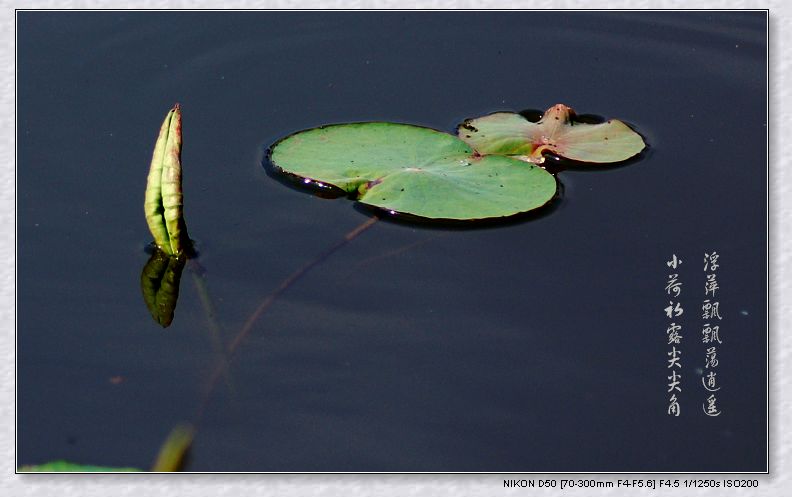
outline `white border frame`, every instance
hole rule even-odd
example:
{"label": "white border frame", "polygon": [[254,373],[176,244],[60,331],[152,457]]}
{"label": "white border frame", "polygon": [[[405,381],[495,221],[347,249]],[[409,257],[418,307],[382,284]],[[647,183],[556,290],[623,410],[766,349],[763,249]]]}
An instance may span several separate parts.
{"label": "white border frame", "polygon": [[[770,475],[752,475],[747,478],[760,480],[760,489],[697,489],[685,495],[721,494],[731,491],[756,495],[781,495],[790,482],[792,436],[780,426],[792,400],[789,375],[792,345],[781,340],[782,324],[792,317],[790,256],[781,249],[791,240],[788,231],[782,231],[781,219],[792,219],[792,183],[789,172],[790,160],[782,156],[778,126],[790,117],[789,91],[790,65],[787,59],[790,33],[781,31],[781,26],[788,26],[792,15],[780,0],[761,5],[740,1],[720,1],[696,7],[711,9],[770,9],[768,49],[769,53],[768,97],[773,104],[773,113],[768,112],[769,171],[768,176],[768,263],[773,272],[768,272],[768,358],[771,365],[768,369],[769,418],[768,447]],[[503,487],[504,477],[498,474],[430,475],[381,474],[371,475],[296,475],[274,474],[236,476],[221,474],[160,476],[156,475],[100,475],[14,475],[12,466],[0,482],[0,491],[5,495],[26,495],[51,494],[88,496],[114,494],[119,492],[149,495],[231,495],[241,492],[251,495],[344,495],[352,497],[359,495],[499,495],[523,490]],[[6,15],[0,18],[0,30],[6,42],[0,55],[4,61],[2,74],[3,92],[0,102],[5,111],[0,123],[3,132],[0,153],[8,166],[0,174],[0,201],[5,208],[0,213],[0,250],[5,263],[0,268],[0,313],[4,323],[15,323],[16,264],[15,243],[15,168],[12,158],[15,142],[14,101],[15,77],[14,8],[37,9],[110,9],[117,8],[162,9],[258,8],[280,9],[301,8],[324,9],[375,8],[488,9],[583,9],[606,8],[639,9],[654,8],[686,10],[690,3],[675,0],[662,2],[555,2],[481,2],[442,0],[429,2],[401,1],[315,1],[296,2],[288,0],[265,2],[230,0],[220,5],[215,1],[139,1],[132,6],[116,1],[89,0],[59,1],[34,0],[22,5],[3,5]],[[0,340],[0,350],[5,361],[0,362],[0,390],[10,401],[0,404],[0,417],[6,421],[0,434],[7,461],[15,462],[14,389],[14,344],[11,340],[13,329]],[[576,489],[567,492],[641,495],[649,493],[649,489]],[[615,481],[615,477],[591,477],[599,481]],[[543,493],[564,493],[556,489],[546,489]],[[527,474],[526,478],[540,479],[540,474]],[[647,478],[660,478],[646,472]]]}

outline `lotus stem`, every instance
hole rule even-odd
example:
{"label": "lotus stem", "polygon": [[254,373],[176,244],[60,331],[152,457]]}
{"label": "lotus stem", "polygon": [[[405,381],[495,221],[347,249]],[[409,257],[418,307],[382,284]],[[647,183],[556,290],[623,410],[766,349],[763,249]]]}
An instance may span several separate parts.
{"label": "lotus stem", "polygon": [[543,152],[552,148],[547,145],[542,145],[534,149],[530,156],[529,161],[536,164],[543,164],[545,161],[545,157],[543,156]]}

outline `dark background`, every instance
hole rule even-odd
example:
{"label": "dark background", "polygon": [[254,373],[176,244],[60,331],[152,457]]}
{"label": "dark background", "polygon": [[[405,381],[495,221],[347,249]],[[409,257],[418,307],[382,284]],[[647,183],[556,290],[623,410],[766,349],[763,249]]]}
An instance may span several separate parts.
{"label": "dark background", "polygon": [[[179,421],[192,421],[218,356],[216,340],[230,341],[266,294],[297,269],[368,218],[345,199],[328,200],[295,191],[268,177],[262,164],[266,147],[293,131],[328,123],[373,120],[405,122],[451,131],[461,120],[499,110],[544,109],[556,103],[631,123],[652,146],[642,159],[624,166],[561,172],[564,195],[546,214],[520,223],[466,230],[381,221],[290,288],[260,319],[206,406],[187,469],[201,471],[762,471],[766,469],[766,19],[765,12],[121,12],[21,12],[17,14],[17,278],[17,463],[34,464],[62,458],[86,464],[149,467],[167,433]],[[175,101],[183,105],[186,218],[222,334],[213,336],[191,270],[185,270],[174,324],[164,331],[150,318],[138,284],[150,241],[141,207],[150,155],[162,119]],[[699,307],[704,297],[703,253],[719,252],[721,321],[719,418],[704,417]],[[667,416],[665,283],[671,254],[682,257],[683,387],[680,418]]]}

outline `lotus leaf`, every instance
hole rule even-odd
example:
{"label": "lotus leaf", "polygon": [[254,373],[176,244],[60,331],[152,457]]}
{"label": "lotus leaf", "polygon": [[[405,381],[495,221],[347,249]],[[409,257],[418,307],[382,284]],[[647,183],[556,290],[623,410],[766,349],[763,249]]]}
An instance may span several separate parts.
{"label": "lotus leaf", "polygon": [[463,141],[452,135],[424,127],[386,122],[371,122],[323,126],[292,134],[271,147],[270,160],[275,168],[320,186],[327,184],[340,188],[363,203],[395,213],[405,213],[432,219],[465,220],[506,217],[541,207],[554,197],[557,187],[555,178],[540,167],[504,156],[479,154]]}
{"label": "lotus leaf", "polygon": [[517,113],[500,112],[474,119],[467,120],[458,127],[458,136],[482,155],[495,154],[509,156],[522,160],[537,163],[543,163],[543,152],[548,151],[565,158],[581,162],[602,163],[620,162],[630,158],[641,152],[646,147],[641,136],[621,121],[613,119],[599,124],[589,124],[576,121],[574,111],[566,105],[557,104],[546,111],[539,122],[533,123]]}

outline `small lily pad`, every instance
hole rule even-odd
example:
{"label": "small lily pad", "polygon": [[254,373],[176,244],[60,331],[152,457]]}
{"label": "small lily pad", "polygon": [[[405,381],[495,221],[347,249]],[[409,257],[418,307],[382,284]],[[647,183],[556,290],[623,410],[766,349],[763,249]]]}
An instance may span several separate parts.
{"label": "small lily pad", "polygon": [[345,191],[363,203],[396,213],[405,213],[432,219],[467,220],[506,217],[541,207],[553,198],[557,187],[555,178],[540,167],[503,156],[491,155],[483,156],[455,136],[425,127],[385,122],[371,122],[323,126],[292,134],[271,147],[270,160],[277,169],[304,179],[308,183],[333,185]]}
{"label": "small lily pad", "polygon": [[575,113],[571,108],[559,103],[547,110],[539,122],[533,123],[519,114],[504,112],[500,112],[479,118],[467,120],[458,127],[458,136],[482,155],[496,154],[509,156],[530,162],[543,163],[542,152],[547,151],[571,160],[595,163],[610,163],[623,161],[632,157],[639,153],[646,147],[642,137],[621,121],[614,119],[598,124],[588,124],[575,121]]}

